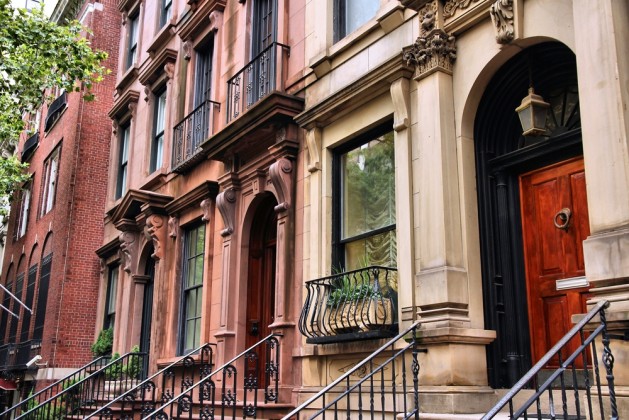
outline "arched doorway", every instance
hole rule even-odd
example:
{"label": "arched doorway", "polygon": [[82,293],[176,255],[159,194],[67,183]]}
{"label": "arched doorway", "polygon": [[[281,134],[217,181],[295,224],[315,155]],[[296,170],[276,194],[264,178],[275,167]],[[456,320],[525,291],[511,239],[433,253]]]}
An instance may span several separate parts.
{"label": "arched doorway", "polygon": [[[582,243],[589,233],[583,164],[575,56],[566,46],[557,42],[547,42],[528,48],[508,61],[493,77],[480,102],[474,128],[485,317],[486,327],[497,331],[497,339],[488,348],[488,363],[490,384],[495,387],[510,387],[570,328],[572,314],[584,312],[587,287],[583,287],[584,273]],[[524,137],[515,109],[526,95],[531,81],[536,90],[551,106],[544,136]],[[566,209],[571,213],[569,223],[563,226]]]}
{"label": "arched doorway", "polygon": [[[274,208],[278,203],[271,195],[267,195],[258,205],[252,221],[249,244],[247,292],[246,324],[247,332],[246,348],[250,347],[263,338],[271,333],[269,326],[274,322],[275,294],[275,284],[277,228],[277,218]],[[263,353],[259,352],[259,364],[263,367],[265,362]]]}

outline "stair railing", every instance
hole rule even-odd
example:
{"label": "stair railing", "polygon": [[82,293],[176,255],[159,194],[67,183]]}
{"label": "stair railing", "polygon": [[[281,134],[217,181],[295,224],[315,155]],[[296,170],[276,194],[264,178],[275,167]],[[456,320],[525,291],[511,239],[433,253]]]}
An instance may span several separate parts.
{"label": "stair railing", "polygon": [[94,408],[97,404],[119,395],[124,387],[133,384],[143,377],[142,367],[147,353],[131,352],[112,360],[104,366],[82,378],[76,379],[59,392],[38,404],[34,404],[15,419],[50,419],[65,418],[69,416],[80,414],[82,410]]}
{"label": "stair railing", "polygon": [[109,362],[111,356],[104,356],[96,359],[78,369],[74,372],[51,384],[36,393],[21,401],[17,404],[0,413],[0,419],[11,418],[22,412],[28,411],[28,407],[37,405],[68,387],[82,377],[87,376],[88,372],[92,372],[100,369]]}
{"label": "stair railing", "polygon": [[[90,414],[86,415],[85,419],[95,418],[102,419],[114,419],[114,406],[118,411],[120,418],[126,415],[133,419],[133,414],[137,411],[144,415],[153,411],[158,404],[173,398],[176,392],[181,392],[192,386],[196,378],[201,378],[209,374],[213,365],[214,343],[207,343],[184,355],[144,380],[132,388],[113,399]],[[198,354],[198,361],[194,356]]]}
{"label": "stair railing", "polygon": [[[421,321],[417,321],[381,347],[284,417],[281,420],[304,418],[312,419],[320,416],[325,419],[326,414],[335,419],[342,417],[347,418],[379,417],[388,418],[419,419],[419,370],[418,353],[427,351],[418,348],[417,333]],[[404,346],[396,349],[396,343],[404,338],[408,340]],[[308,416],[298,416],[303,410],[309,410]],[[327,403],[326,396],[338,394]],[[407,360],[410,354],[410,372]],[[315,407],[310,407],[320,401]]]}
{"label": "stair railing", "polygon": [[[202,419],[219,418],[236,418],[238,406],[238,399],[241,398],[241,418],[256,418],[258,411],[258,391],[263,390],[265,403],[277,403],[279,394],[279,364],[280,344],[276,334],[271,334],[205,376],[198,381],[151,412],[143,415],[142,419],[176,420],[193,418],[193,413]],[[220,397],[216,400],[217,386],[214,378],[221,373]],[[238,383],[238,367],[242,368],[242,382]]]}
{"label": "stair railing", "polygon": [[[513,419],[528,418],[568,418],[576,415],[577,418],[606,418],[604,406],[609,398],[611,420],[618,419],[613,373],[614,357],[611,352],[605,310],[610,304],[606,301],[599,301],[582,320],[578,323],[545,355],[514,386],[481,420],[487,420],[493,418],[508,405],[509,416]],[[603,396],[602,390],[604,386],[599,373],[599,361],[596,345],[591,345],[601,335],[602,351],[601,359],[606,371],[608,397]],[[525,388],[532,388],[536,392],[520,407],[514,410],[514,398]],[[598,314],[600,323],[589,335],[585,330],[586,324],[591,323]],[[550,373],[547,366],[550,361],[558,362],[560,366]],[[581,397],[585,397],[585,404],[581,406]],[[574,401],[570,401],[570,394],[573,394]],[[548,401],[543,401],[545,395]]]}

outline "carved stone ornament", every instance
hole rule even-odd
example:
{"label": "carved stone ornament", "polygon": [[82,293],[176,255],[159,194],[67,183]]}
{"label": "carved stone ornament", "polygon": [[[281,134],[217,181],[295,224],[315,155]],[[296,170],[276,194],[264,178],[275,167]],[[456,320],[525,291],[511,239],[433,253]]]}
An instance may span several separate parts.
{"label": "carved stone ornament", "polygon": [[437,17],[438,9],[437,2],[432,1],[428,3],[418,11],[418,16],[420,24],[420,32],[419,37],[423,37],[427,36],[430,32],[437,28]]}
{"label": "carved stone ornament", "polygon": [[106,260],[101,258],[100,261],[100,274],[103,275],[105,273],[107,266]]}
{"label": "carved stone ornament", "polygon": [[269,171],[270,179],[276,191],[279,204],[275,208],[276,213],[288,210],[291,206],[292,198],[292,191],[293,165],[291,161],[285,158],[280,158],[270,166]]}
{"label": "carved stone ornament", "polygon": [[225,228],[221,231],[221,235],[224,237],[231,235],[234,231],[234,223],[236,199],[236,191],[232,188],[229,189],[218,194],[216,198],[216,204],[219,210],[224,222]]}
{"label": "carved stone ornament", "polygon": [[169,237],[174,238],[176,238],[178,233],[179,225],[179,219],[175,217],[171,216],[168,220],[168,231]]}
{"label": "carved stone ornament", "polygon": [[496,31],[496,41],[500,44],[508,44],[515,38],[514,15],[513,6],[513,0],[496,0],[490,7],[490,15]]}
{"label": "carved stone ornament", "polygon": [[192,44],[192,43],[189,39],[182,44],[183,53],[184,55],[183,56],[185,60],[190,60],[192,55],[192,49],[193,51]]}
{"label": "carved stone ornament", "polygon": [[122,232],[119,236],[121,255],[123,270],[128,273],[132,273],[132,269],[135,265],[135,263],[137,256],[137,234],[133,232]]}
{"label": "carved stone ornament", "polygon": [[147,86],[145,86],[143,90],[144,94],[144,101],[148,103],[149,102],[150,92],[150,88]]}
{"label": "carved stone ornament", "polygon": [[175,67],[174,63],[169,62],[164,65],[164,71],[166,74],[168,78],[172,80],[174,75]]}
{"label": "carved stone ornament", "polygon": [[133,118],[136,116],[137,104],[137,102],[130,102],[128,105],[128,109],[130,112]]}
{"label": "carved stone ornament", "polygon": [[445,31],[435,28],[424,37],[419,36],[413,45],[404,49],[403,56],[408,65],[417,65],[417,76],[426,75],[434,70],[441,70],[451,74],[453,64],[456,59],[456,49],[454,36],[448,35]]}
{"label": "carved stone ornament", "polygon": [[455,14],[457,9],[463,10],[469,7],[471,3],[475,3],[480,0],[447,0],[443,8],[443,15],[445,19],[451,18]]}
{"label": "carved stone ornament", "polygon": [[318,126],[307,131],[306,136],[306,142],[308,150],[309,159],[308,166],[308,170],[311,172],[315,172],[321,169],[321,160],[320,156],[321,142],[321,130]]}
{"label": "carved stone ornament", "polygon": [[118,132],[119,126],[119,124],[117,120],[113,120],[112,125],[112,132],[114,136],[116,136]]}
{"label": "carved stone ornament", "polygon": [[210,31],[215,32],[217,32],[222,25],[223,16],[223,12],[222,12],[218,10],[215,10],[210,13],[209,18],[210,23],[209,28],[210,26]]}
{"label": "carved stone ornament", "polygon": [[203,215],[202,217],[202,221],[206,222],[210,222],[211,218],[211,206],[212,200],[208,198],[201,201],[200,206],[202,210]]}
{"label": "carved stone ornament", "polygon": [[163,251],[162,244],[164,240],[165,232],[164,220],[162,216],[153,214],[146,219],[147,232],[149,235],[151,240],[153,241],[154,251],[151,257],[156,260],[160,260],[163,256]]}

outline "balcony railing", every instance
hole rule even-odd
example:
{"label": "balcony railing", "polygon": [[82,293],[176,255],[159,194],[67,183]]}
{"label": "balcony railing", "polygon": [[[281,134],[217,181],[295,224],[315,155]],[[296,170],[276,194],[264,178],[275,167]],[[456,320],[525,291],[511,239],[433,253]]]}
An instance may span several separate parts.
{"label": "balcony railing", "polygon": [[41,340],[30,340],[18,344],[16,349],[15,366],[17,368],[25,368],[27,363],[35,357],[39,352],[41,348]]}
{"label": "balcony railing", "polygon": [[377,338],[393,337],[398,333],[397,314],[397,270],[393,268],[373,266],[342,273],[306,282],[307,297],[299,320],[299,328],[308,343],[328,343]]}
{"label": "balcony railing", "polygon": [[284,53],[288,56],[290,52],[290,48],[288,46],[275,42],[260,53],[228,81],[227,112],[227,123],[231,122],[254,105],[274,91],[282,91],[284,88],[284,76],[283,71]]}
{"label": "balcony railing", "polygon": [[49,106],[45,122],[45,131],[49,130],[57,120],[65,108],[67,101],[67,94],[65,91],[59,95]]}
{"label": "balcony railing", "polygon": [[15,358],[15,352],[16,344],[5,344],[0,347],[0,370],[7,370],[8,367],[13,366]]}
{"label": "balcony railing", "polygon": [[212,129],[214,121],[214,107],[218,108],[220,104],[213,101],[207,100],[200,105],[195,109],[178,124],[174,127],[173,136],[173,141],[172,166],[173,170],[181,169],[192,162],[201,150],[198,146],[202,143],[212,134]]}

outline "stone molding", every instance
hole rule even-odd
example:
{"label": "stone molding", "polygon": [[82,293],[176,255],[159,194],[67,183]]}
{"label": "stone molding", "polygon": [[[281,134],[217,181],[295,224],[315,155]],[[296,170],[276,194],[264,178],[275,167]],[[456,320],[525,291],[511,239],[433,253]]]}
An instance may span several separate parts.
{"label": "stone molding", "polygon": [[396,132],[398,132],[410,127],[410,97],[409,80],[405,78],[401,78],[391,83],[391,93],[394,110],[394,120],[393,127]]}
{"label": "stone molding", "polygon": [[202,216],[202,221],[205,222],[210,222],[211,220],[211,208],[212,200],[208,198],[205,199],[200,202],[200,206],[202,210],[203,215]]}
{"label": "stone molding", "polygon": [[225,228],[221,232],[221,236],[226,237],[234,233],[235,219],[236,195],[236,191],[234,188],[230,188],[218,194],[216,198],[216,203],[224,222]]}
{"label": "stone molding", "polygon": [[168,220],[168,234],[170,238],[176,238],[178,234],[179,226],[179,221],[178,217],[170,216]]}
{"label": "stone molding", "polygon": [[480,0],[447,0],[443,8],[443,15],[445,19],[449,18],[455,15],[457,9],[464,10],[469,7],[471,3],[475,3]]}
{"label": "stone molding", "polygon": [[271,182],[275,188],[279,205],[274,208],[277,213],[285,211],[291,208],[292,200],[292,191],[293,165],[291,161],[285,158],[280,158],[269,167],[269,175]]}
{"label": "stone molding", "polygon": [[513,0],[496,0],[490,7],[490,14],[496,33],[496,41],[500,44],[507,44],[514,40],[515,36],[514,11],[514,4]]}

